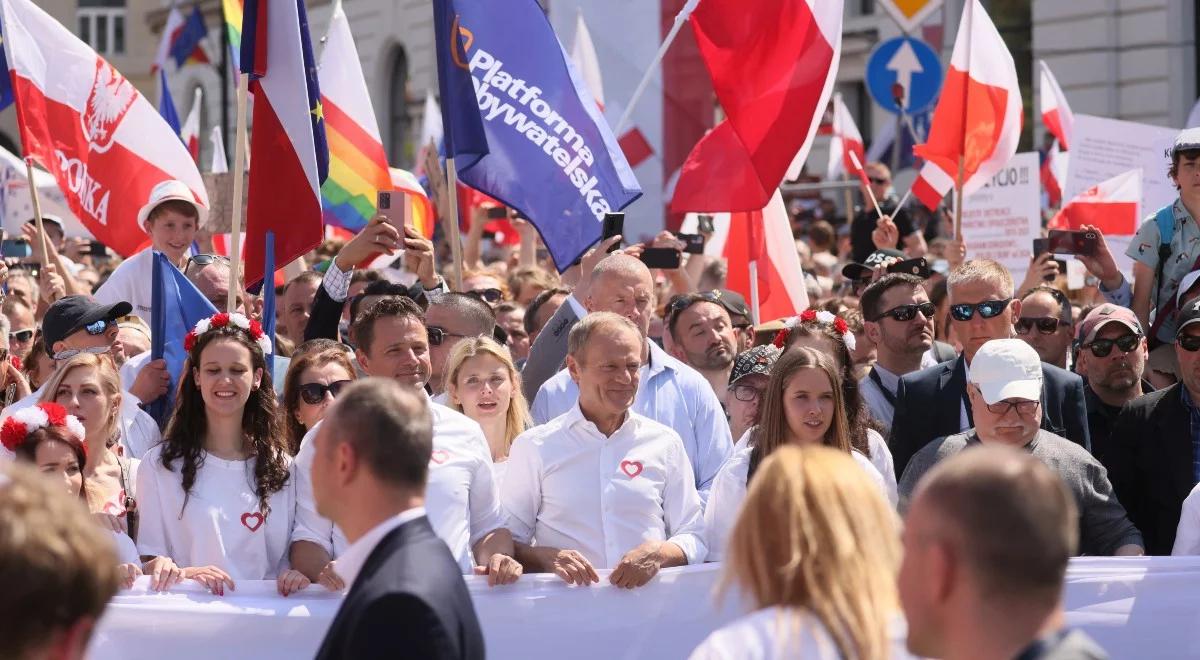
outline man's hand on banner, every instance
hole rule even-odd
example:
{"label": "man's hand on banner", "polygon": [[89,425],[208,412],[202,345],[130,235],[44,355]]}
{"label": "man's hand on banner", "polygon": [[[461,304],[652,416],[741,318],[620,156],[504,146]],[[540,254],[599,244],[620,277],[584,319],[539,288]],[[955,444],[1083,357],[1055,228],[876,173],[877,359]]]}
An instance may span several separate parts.
{"label": "man's hand on banner", "polygon": [[663,557],[661,551],[662,542],[651,541],[642,544],[627,553],[618,564],[610,575],[609,580],[611,584],[619,588],[632,589],[643,586],[653,578],[659,571],[663,563]]}
{"label": "man's hand on banner", "polygon": [[1120,287],[1125,278],[1118,268],[1102,232],[1098,227],[1091,225],[1082,225],[1079,230],[1095,232],[1098,237],[1095,254],[1091,256],[1075,255],[1084,265],[1088,272],[1099,279],[1105,291],[1114,291]]}
{"label": "man's hand on banner", "polygon": [[474,566],[474,575],[488,575],[488,586],[506,585],[515,583],[523,573],[523,566],[512,557],[500,553],[492,554],[487,566]]}
{"label": "man's hand on banner", "polygon": [[317,583],[323,586],[330,591],[342,591],[346,586],[343,579],[336,571],[336,561],[329,561],[321,571],[318,577]]}
{"label": "man's hand on banner", "polygon": [[277,590],[280,595],[286,597],[291,594],[302,590],[308,587],[311,583],[309,579],[297,570],[293,569],[288,569],[277,576]]}

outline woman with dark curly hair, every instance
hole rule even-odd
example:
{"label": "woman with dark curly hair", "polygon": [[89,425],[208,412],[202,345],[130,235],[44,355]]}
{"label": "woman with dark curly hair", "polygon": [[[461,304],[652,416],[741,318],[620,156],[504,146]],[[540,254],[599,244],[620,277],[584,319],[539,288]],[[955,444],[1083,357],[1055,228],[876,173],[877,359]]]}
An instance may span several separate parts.
{"label": "woman with dark curly hair", "polygon": [[222,314],[200,321],[183,342],[188,354],[173,413],[162,442],[145,454],[136,480],[142,514],[138,545],[143,557],[167,556],[182,568],[183,577],[199,581],[220,596],[226,587],[233,589],[235,579],[258,580],[276,578],[280,593],[285,594],[308,585],[308,580],[289,567],[287,554],[295,515],[296,487],[285,446],[269,371],[263,354],[271,350],[271,343],[259,324],[239,314]]}

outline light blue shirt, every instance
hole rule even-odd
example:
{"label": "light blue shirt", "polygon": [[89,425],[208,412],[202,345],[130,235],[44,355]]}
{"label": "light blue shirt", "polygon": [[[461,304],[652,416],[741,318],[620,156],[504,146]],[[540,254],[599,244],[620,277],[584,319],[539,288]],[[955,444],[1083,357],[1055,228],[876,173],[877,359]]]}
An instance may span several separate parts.
{"label": "light blue shirt", "polygon": [[[639,389],[631,411],[670,427],[681,437],[694,473],[696,487],[702,501],[706,503],[712,481],[732,449],[731,433],[721,404],[707,380],[692,368],[669,355],[650,340],[650,360],[640,369]],[[578,401],[579,389],[567,370],[563,369],[542,385],[533,403],[532,414],[536,424],[543,424],[569,411]]]}

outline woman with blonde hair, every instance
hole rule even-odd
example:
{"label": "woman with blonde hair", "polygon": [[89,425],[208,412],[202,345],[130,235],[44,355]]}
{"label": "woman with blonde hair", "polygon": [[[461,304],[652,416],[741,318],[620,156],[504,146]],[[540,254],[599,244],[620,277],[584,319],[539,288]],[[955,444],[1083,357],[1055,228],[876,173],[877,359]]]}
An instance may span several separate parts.
{"label": "woman with blonde hair", "polygon": [[748,483],[754,479],[758,467],[766,458],[785,445],[825,445],[848,455],[878,487],[881,493],[887,493],[883,478],[868,458],[852,446],[841,380],[841,372],[830,357],[811,348],[797,347],[783,354],[773,367],[761,406],[761,423],[747,431],[747,441],[736,447],[714,479],[705,511],[705,519],[709,543],[708,561],[719,561],[747,490]]}
{"label": "woman with blonde hair", "polygon": [[445,374],[450,407],[464,414],[481,425],[492,455],[497,485],[502,479],[505,462],[514,439],[532,425],[527,403],[522,393],[520,376],[506,347],[487,337],[476,337],[463,340],[452,351],[448,359]]}
{"label": "woman with blonde hair", "polygon": [[874,483],[844,451],[822,446],[780,446],[764,461],[748,493],[732,534],[720,591],[734,588],[755,610],[711,634],[691,655],[692,660],[724,658],[753,659],[781,658],[875,660],[907,658],[896,585],[900,557],[899,520]]}

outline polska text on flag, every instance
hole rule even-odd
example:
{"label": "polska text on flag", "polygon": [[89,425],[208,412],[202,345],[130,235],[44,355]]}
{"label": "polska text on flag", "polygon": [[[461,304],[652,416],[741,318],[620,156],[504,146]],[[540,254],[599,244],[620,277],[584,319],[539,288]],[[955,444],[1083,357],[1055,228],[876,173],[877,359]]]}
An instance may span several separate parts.
{"label": "polska text on flag", "polygon": [[435,20],[446,154],[455,156],[462,181],[526,215],[538,229],[558,269],[564,270],[600,237],[603,214],[622,209],[642,195],[640,187],[595,101],[571,66],[547,18],[535,0],[435,0]]}

